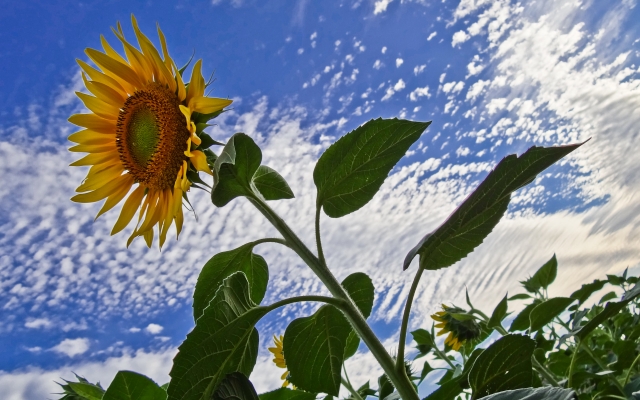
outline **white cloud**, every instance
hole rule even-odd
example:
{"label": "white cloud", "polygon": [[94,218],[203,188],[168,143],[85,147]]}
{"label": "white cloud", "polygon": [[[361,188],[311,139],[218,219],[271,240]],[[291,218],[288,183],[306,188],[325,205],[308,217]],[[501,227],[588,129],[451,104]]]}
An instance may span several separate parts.
{"label": "white cloud", "polygon": [[381,50],[381,53],[384,54],[386,53],[387,49],[386,45],[385,47],[384,45]]}
{"label": "white cloud", "polygon": [[414,75],[416,75],[416,76],[422,73],[426,68],[426,64],[422,64],[424,65],[419,65],[415,67],[414,68]]}
{"label": "white cloud", "polygon": [[406,86],[404,81],[401,79],[399,79],[397,83],[394,85],[394,89],[395,91],[399,91],[403,90]]}
{"label": "white cloud", "polygon": [[442,90],[443,92],[449,94],[454,94],[458,93],[462,91],[465,85],[466,84],[462,81],[457,81],[459,82],[451,81],[453,82],[448,82],[444,84],[443,83]]}
{"label": "white cloud", "polygon": [[436,38],[437,32],[435,31],[433,32],[427,37],[427,41],[431,41],[435,36]]}
{"label": "white cloud", "polygon": [[388,6],[394,0],[377,0],[374,4],[374,15],[376,15],[382,13],[386,11]]}
{"label": "white cloud", "polygon": [[373,65],[373,68],[377,70],[378,70],[384,66],[384,64],[380,61],[382,60],[376,60]]}
{"label": "white cloud", "polygon": [[30,329],[47,328],[51,327],[53,325],[51,321],[47,318],[34,318],[36,319],[31,319],[27,321],[24,325],[25,327]]}
{"label": "white cloud", "polygon": [[419,87],[417,88],[409,94],[409,97],[411,101],[418,101],[420,97],[426,97],[428,98],[432,96],[429,92],[429,88],[430,87],[426,86],[422,88]]}
{"label": "white cloud", "polygon": [[160,325],[154,323],[150,323],[145,329],[145,331],[151,334],[158,334],[162,332],[164,328]]}
{"label": "white cloud", "polygon": [[74,339],[65,339],[55,346],[49,349],[57,353],[65,355],[68,357],[74,357],[83,354],[88,350],[90,346],[90,342],[88,338],[78,338]]}
{"label": "white cloud", "polygon": [[382,98],[381,101],[386,101],[390,99],[397,91],[401,91],[402,90],[406,87],[405,82],[401,79],[399,79],[392,87],[390,84],[385,92],[385,94]]}
{"label": "white cloud", "polygon": [[459,44],[466,42],[470,37],[465,31],[458,31],[453,34],[452,41],[452,47],[454,47]]}
{"label": "white cloud", "polygon": [[396,59],[395,63],[397,68],[399,68],[404,62],[405,61],[401,58],[396,58]]}

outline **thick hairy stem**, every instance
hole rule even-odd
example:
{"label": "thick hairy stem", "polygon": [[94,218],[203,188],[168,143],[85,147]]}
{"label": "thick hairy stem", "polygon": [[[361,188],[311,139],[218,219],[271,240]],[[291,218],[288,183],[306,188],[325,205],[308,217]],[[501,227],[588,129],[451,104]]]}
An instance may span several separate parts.
{"label": "thick hairy stem", "polygon": [[421,278],[424,269],[419,267],[414,279],[407,298],[404,310],[400,331],[398,347],[398,353],[396,363],[396,368],[398,372],[406,375],[406,369],[404,363],[404,357],[408,325],[412,306],[415,294]]}
{"label": "thick hairy stem", "polygon": [[395,363],[366,321],[364,317],[346,291],[329,270],[309,249],[280,217],[263,201],[257,197],[248,197],[249,201],[268,219],[286,240],[288,247],[295,251],[320,279],[335,298],[346,301],[342,310],[347,319],[374,356],[400,395],[405,400],[419,400],[418,396],[406,374],[398,374],[395,368]]}

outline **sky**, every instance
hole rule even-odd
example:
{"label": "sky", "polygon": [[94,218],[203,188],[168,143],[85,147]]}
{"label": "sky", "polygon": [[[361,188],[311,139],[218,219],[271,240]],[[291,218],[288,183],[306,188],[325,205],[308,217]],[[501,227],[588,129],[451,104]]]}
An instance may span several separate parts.
{"label": "sky", "polygon": [[[84,108],[73,92],[84,91],[76,59],[87,60],[84,48],[100,48],[100,33],[116,46],[111,29],[120,20],[127,36],[133,38],[129,15],[135,14],[142,30],[157,44],[156,23],[163,29],[171,55],[179,65],[201,57],[205,76],[214,75],[211,95],[235,100],[231,108],[207,132],[222,142],[236,132],[246,132],[262,147],[264,164],[276,169],[288,182],[297,198],[273,203],[273,207],[311,247],[315,198],[312,173],[315,162],[331,142],[374,117],[434,121],[396,167],[372,201],[359,211],[339,219],[322,218],[323,241],[329,267],[339,279],[359,270],[371,275],[377,292],[370,322],[390,352],[395,352],[400,315],[417,263],[403,273],[403,256],[427,233],[436,228],[504,156],[538,145],[550,146],[591,140],[516,194],[506,216],[480,247],[451,268],[426,273],[420,286],[410,328],[429,328],[429,316],[443,303],[464,305],[465,286],[476,306],[489,313],[506,292],[517,294],[519,283],[556,253],[560,270],[549,295],[566,295],[592,279],[628,270],[640,274],[640,134],[640,37],[637,1],[471,0],[431,2],[421,0],[267,1],[236,0],[127,2],[114,0],[74,2],[51,0],[4,3],[0,17],[0,370],[0,391],[9,399],[55,398],[55,380],[72,379],[72,371],[107,385],[119,369],[137,370],[165,384],[176,349],[193,326],[190,300],[200,267],[214,254],[278,232],[245,200],[237,199],[217,210],[203,191],[190,194],[198,219],[187,213],[181,239],[148,250],[141,239],[126,247],[127,234],[108,236],[119,213],[111,212],[94,221],[100,204],[74,204],[70,200],[87,171],[67,166],[78,157],[68,152],[67,136],[77,130],[66,119]],[[269,264],[270,278],[265,304],[294,295],[328,293],[295,255],[273,243],[255,248]],[[267,349],[273,334],[282,334],[291,319],[312,313],[314,304],[302,304],[272,313],[259,324],[261,342],[258,363],[251,378],[259,392],[278,388],[281,371],[272,364]],[[381,371],[363,345],[346,366],[357,387],[371,378],[373,387]],[[428,394],[428,382],[419,389]]]}

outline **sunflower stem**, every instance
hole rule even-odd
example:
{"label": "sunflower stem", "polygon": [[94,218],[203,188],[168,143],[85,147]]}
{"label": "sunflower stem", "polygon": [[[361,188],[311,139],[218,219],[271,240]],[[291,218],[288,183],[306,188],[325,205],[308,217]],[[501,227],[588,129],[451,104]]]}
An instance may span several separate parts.
{"label": "sunflower stem", "polygon": [[343,364],[344,377],[341,376],[341,382],[344,387],[349,391],[356,400],[363,400],[359,393],[354,388],[351,383],[347,373],[346,366]]}
{"label": "sunflower stem", "polygon": [[255,195],[246,197],[274,226],[284,238],[290,248],[297,253],[325,285],[334,297],[345,302],[342,310],[347,319],[374,356],[404,400],[419,400],[418,395],[405,373],[400,374],[396,371],[394,361],[370,327],[352,299],[326,266],[309,249],[282,219],[261,199]]}
{"label": "sunflower stem", "polygon": [[303,295],[289,298],[281,300],[270,305],[266,307],[270,312],[280,307],[291,304],[299,302],[321,302],[331,304],[342,311],[347,303],[343,300],[332,297],[312,295]]}
{"label": "sunflower stem", "polygon": [[398,348],[398,353],[396,363],[396,370],[406,376],[406,370],[404,364],[405,349],[407,332],[411,309],[415,294],[424,269],[419,267],[414,279],[407,298],[405,306],[400,330]]}

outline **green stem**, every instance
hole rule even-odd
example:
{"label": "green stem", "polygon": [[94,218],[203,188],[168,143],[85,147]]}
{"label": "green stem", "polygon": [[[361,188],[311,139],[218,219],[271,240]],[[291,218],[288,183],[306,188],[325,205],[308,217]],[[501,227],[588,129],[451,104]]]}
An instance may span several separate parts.
{"label": "green stem", "polygon": [[446,355],[446,354],[441,351],[438,347],[433,336],[433,324],[432,327],[432,336],[431,334],[433,348],[435,353],[442,359],[443,359],[454,371],[456,367]]}
{"label": "green stem", "polygon": [[568,376],[568,387],[571,388],[573,387],[573,375],[575,368],[575,364],[577,359],[577,355],[579,352],[582,342],[578,340],[573,354],[571,359]]}
{"label": "green stem", "polygon": [[351,298],[346,291],[329,270],[309,249],[280,217],[263,201],[256,196],[248,196],[247,198],[274,226],[282,235],[291,249],[299,255],[325,285],[330,292],[335,298],[343,300],[345,304],[342,310],[352,326],[369,349],[401,396],[405,400],[419,400],[418,396],[406,374],[397,374],[394,361],[370,327]]}
{"label": "green stem", "polygon": [[260,239],[253,242],[252,243],[254,246],[265,243],[276,243],[281,244],[288,247],[288,243],[284,240],[279,238],[262,238],[264,239]]}
{"label": "green stem", "polygon": [[344,387],[349,391],[356,400],[363,400],[359,393],[353,388],[348,380],[344,380],[346,379],[343,377],[341,377],[341,382]]}
{"label": "green stem", "polygon": [[624,386],[626,386],[630,379],[632,371],[636,365],[640,360],[640,353],[634,360],[629,368],[629,369],[624,382]]}
{"label": "green stem", "polygon": [[320,224],[321,208],[317,206],[316,210],[315,221],[315,229],[316,243],[318,255],[319,260],[322,265],[326,267],[327,266],[322,246],[320,232]]}
{"label": "green stem", "polygon": [[540,373],[551,385],[556,387],[560,387],[559,383],[555,378],[544,366],[545,365],[540,364],[534,355],[532,358],[532,362],[534,369]]}
{"label": "green stem", "polygon": [[489,321],[490,318],[480,310],[474,308],[470,310],[470,313],[474,313],[479,315],[483,318],[485,322]]}
{"label": "green stem", "polygon": [[411,308],[420,279],[424,269],[419,267],[414,279],[407,298],[404,311],[400,330],[396,366],[397,372],[405,371],[401,373],[406,374],[406,369],[404,363],[404,357],[406,341],[407,332]]}
{"label": "green stem", "polygon": [[285,299],[281,300],[270,305],[265,307],[271,311],[272,311],[280,307],[291,304],[299,302],[322,302],[333,305],[340,310],[344,309],[347,303],[343,300],[332,297],[312,295],[305,295],[303,296],[298,296]]}

